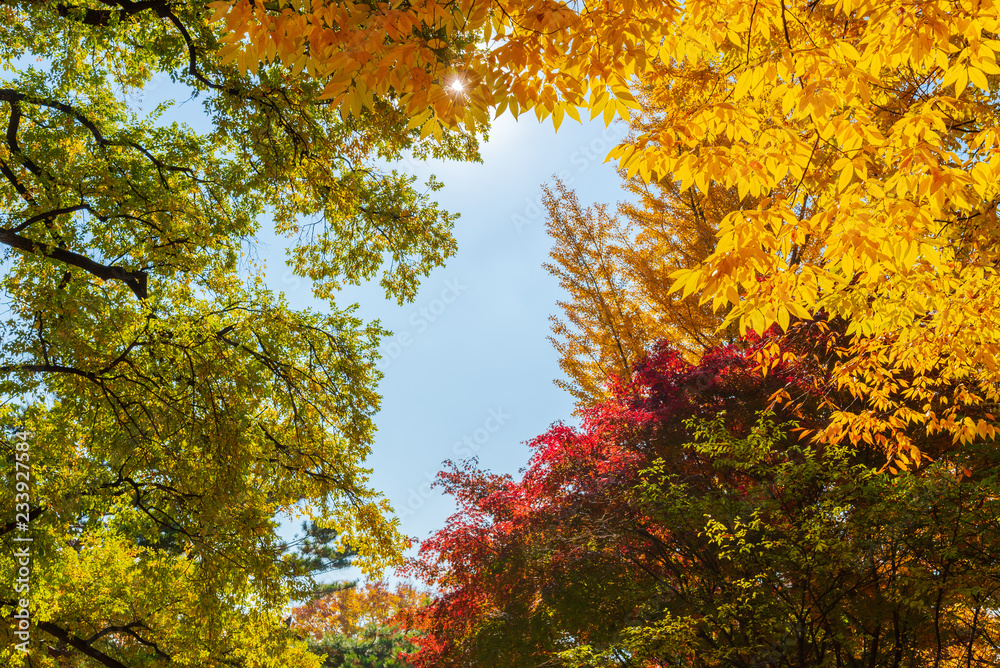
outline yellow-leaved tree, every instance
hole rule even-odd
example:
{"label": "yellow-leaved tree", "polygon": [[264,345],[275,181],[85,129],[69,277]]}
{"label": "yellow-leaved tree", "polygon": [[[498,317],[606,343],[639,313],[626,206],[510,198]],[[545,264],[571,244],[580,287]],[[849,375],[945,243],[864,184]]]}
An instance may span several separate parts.
{"label": "yellow-leaved tree", "polygon": [[[375,280],[400,304],[414,298],[420,279],[454,253],[453,214],[443,210],[407,175],[386,166],[404,154],[476,160],[476,138],[471,132],[445,132],[439,142],[422,140],[405,115],[386,102],[345,120],[322,96],[319,82],[279,66],[256,68],[253,75],[221,62],[222,25],[212,23],[203,0],[86,0],[70,2],[0,1],[0,264],[0,619],[0,666],[42,668],[231,668],[315,668],[321,661],[282,621],[287,603],[310,593],[325,560],[297,558],[279,534],[280,519],[308,515],[329,550],[352,551],[367,574],[400,562],[407,543],[386,499],[372,487],[365,461],[372,446],[379,403],[377,353],[383,330],[338,301],[340,285]],[[268,290],[258,257],[259,239],[273,233],[288,235],[291,272],[312,282],[312,294],[328,303],[322,312],[291,307],[284,295]],[[200,101],[170,111],[170,101],[143,111],[140,100],[159,86],[155,94]]]}
{"label": "yellow-leaved tree", "polygon": [[635,363],[660,339],[671,340],[692,363],[714,346],[730,343],[736,338],[733,326],[720,328],[724,318],[692,296],[683,297],[671,289],[670,275],[679,269],[695,268],[713,252],[720,218],[740,204],[734,191],[712,190],[711,196],[680,192],[676,182],[665,181],[649,184],[635,177],[625,185],[639,200],[622,204],[615,216],[604,205],[584,209],[575,194],[559,182],[545,190],[544,201],[547,211],[547,229],[554,242],[546,269],[558,279],[568,298],[558,303],[563,316],[552,316],[551,340],[559,355],[559,364],[567,379],[557,379],[555,383],[571,392],[583,406],[592,405],[608,397],[608,382],[628,378]]}
{"label": "yellow-leaved tree", "polygon": [[[645,78],[658,105],[657,122],[615,153],[626,173],[679,181],[683,191],[703,192],[718,185],[758,199],[755,207],[735,209],[722,219],[714,252],[701,266],[673,275],[682,294],[699,292],[717,308],[732,307],[727,318],[759,333],[776,323],[786,331],[822,312],[827,319],[846,322],[832,376],[857,401],[838,409],[822,437],[876,443],[904,465],[922,456],[903,430],[913,425],[966,442],[996,434],[988,407],[997,400],[998,334],[993,316],[998,300],[996,218],[1000,161],[997,129],[998,9],[990,3],[934,2],[777,2],[693,2],[660,47],[662,66]],[[974,414],[970,405],[988,409]]]}

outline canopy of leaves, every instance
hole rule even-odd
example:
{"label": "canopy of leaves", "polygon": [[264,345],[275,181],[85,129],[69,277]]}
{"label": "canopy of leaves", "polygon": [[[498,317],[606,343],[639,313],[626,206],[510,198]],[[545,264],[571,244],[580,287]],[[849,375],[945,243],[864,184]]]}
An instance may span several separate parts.
{"label": "canopy of leaves", "polygon": [[324,668],[401,668],[408,665],[400,655],[414,651],[416,647],[412,641],[417,632],[404,630],[394,619],[404,612],[427,602],[427,594],[407,584],[399,584],[392,589],[384,582],[378,581],[359,586],[344,587],[336,592],[294,609],[292,613],[294,628],[310,634],[310,651],[325,656],[323,664]]}
{"label": "canopy of leaves", "polygon": [[339,587],[337,591],[317,598],[302,606],[293,609],[294,625],[318,640],[329,634],[338,634],[344,636],[358,636],[366,627],[384,625],[394,618],[400,611],[419,605],[427,598],[427,594],[411,585],[401,583],[392,588],[382,580],[358,585]]}
{"label": "canopy of leaves", "polygon": [[[441,592],[428,607],[415,611],[413,625],[425,631],[411,660],[419,667],[563,665],[585,667],[729,666],[992,665],[1000,658],[997,610],[1000,578],[996,563],[1000,460],[988,444],[971,448],[966,460],[926,464],[920,473],[878,474],[853,448],[837,445],[820,447],[798,439],[793,425],[761,410],[779,377],[791,389],[811,386],[806,368],[780,365],[763,380],[751,353],[729,348],[709,352],[696,367],[685,363],[676,351],[661,346],[635,371],[633,383],[618,385],[610,399],[586,410],[579,430],[557,425],[531,443],[535,454],[520,480],[481,471],[469,463],[441,474],[441,483],[460,505],[446,527],[422,544],[419,558],[409,566]],[[826,420],[816,404],[799,419],[814,426]]]}
{"label": "canopy of leaves", "polygon": [[425,135],[440,135],[442,128],[462,124],[472,128],[487,121],[489,109],[509,110],[515,115],[533,108],[540,119],[552,115],[557,127],[566,115],[579,120],[578,107],[587,106],[607,120],[638,106],[629,89],[629,78],[642,72],[656,55],[659,37],[672,22],[680,2],[630,2],[627,7],[547,0],[517,0],[502,3],[491,0],[422,0],[400,3],[369,3],[346,0],[260,3],[241,0],[234,2],[212,2],[213,18],[230,31],[219,54],[225,62],[232,62],[245,71],[255,72],[262,63],[281,63],[294,72],[305,71],[324,82],[323,97],[353,115],[381,99],[394,99]]}
{"label": "canopy of leaves", "polygon": [[[374,366],[382,330],[333,303],[338,285],[379,278],[388,296],[404,301],[414,296],[420,278],[454,252],[453,215],[441,210],[408,176],[382,167],[404,153],[455,159],[478,159],[474,135],[449,131],[431,145],[388,100],[346,118],[322,97],[322,84],[279,67],[260,67],[250,76],[220,60],[223,31],[201,2],[52,2],[0,1],[0,247],[4,248],[0,332],[0,478],[0,613],[8,621],[24,592],[15,592],[15,538],[31,535],[32,666],[310,666],[317,660],[279,623],[286,602],[312,589],[303,567],[318,553],[292,559],[276,534],[278,513],[312,515],[335,551],[353,550],[370,573],[397,561],[404,543],[382,497],[369,488],[364,461],[370,449],[379,375]],[[267,215],[293,240],[290,263],[331,304],[327,312],[298,311],[264,287],[255,249],[260,217]],[[171,121],[169,104],[144,114],[136,100],[157,85],[186,96],[191,125]],[[12,626],[0,626],[1,664],[20,665],[26,657],[13,649]],[[30,470],[29,491],[16,489],[16,474]]]}
{"label": "canopy of leaves", "polygon": [[706,194],[716,188],[735,189],[743,202],[721,220],[716,249],[703,265],[674,273],[675,288],[685,295],[697,292],[743,331],[763,331],[775,323],[785,330],[821,312],[849,323],[835,372],[836,381],[853,395],[851,404],[842,404],[822,435],[826,440],[873,438],[888,454],[920,459],[920,450],[906,435],[906,425],[919,424],[929,433],[945,432],[958,444],[996,435],[993,415],[977,421],[965,413],[970,405],[997,402],[1000,340],[993,315],[998,307],[997,245],[998,160],[997,95],[1000,15],[993,3],[812,1],[800,2],[685,2],[683,14],[660,43],[660,59],[642,75],[649,116],[644,130],[612,153],[628,176],[677,181],[682,191]]}

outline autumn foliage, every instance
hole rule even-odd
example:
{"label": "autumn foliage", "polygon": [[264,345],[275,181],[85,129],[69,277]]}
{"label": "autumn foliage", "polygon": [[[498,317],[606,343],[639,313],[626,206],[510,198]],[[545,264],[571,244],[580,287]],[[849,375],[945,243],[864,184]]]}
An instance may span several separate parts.
{"label": "autumn foliage", "polygon": [[709,193],[713,188],[734,189],[742,200],[720,222],[717,245],[704,264],[674,273],[675,288],[723,311],[742,330],[762,331],[777,322],[784,330],[820,311],[847,322],[849,339],[834,367],[835,379],[853,398],[839,407],[821,437],[828,439],[871,437],[889,454],[919,459],[921,452],[906,428],[918,424],[925,433],[945,433],[958,444],[995,436],[994,419],[974,420],[965,415],[966,406],[997,401],[998,341],[993,315],[998,302],[996,273],[997,88],[1000,17],[992,2],[686,2],[683,17],[661,44],[661,60],[643,73],[645,120],[633,141],[612,151],[627,176],[676,181],[683,192]]}
{"label": "autumn foliage", "polygon": [[428,593],[401,582],[392,588],[383,580],[362,584],[342,583],[338,590],[310,601],[292,610],[291,622],[294,632],[308,635],[310,652],[323,656],[323,668],[404,668],[407,664],[402,656],[416,649],[413,640],[417,633],[403,627],[398,618],[403,612],[423,605],[428,599]]}
{"label": "autumn foliage", "polygon": [[382,580],[343,588],[293,609],[292,614],[295,628],[307,633],[319,641],[326,634],[357,636],[368,626],[386,624],[400,611],[421,604],[428,595],[410,585],[400,584],[393,588]]}
{"label": "autumn foliage", "polygon": [[[639,485],[642,471],[660,456],[685,469],[693,464],[677,446],[686,439],[683,420],[728,408],[731,422],[750,426],[754,408],[741,402],[748,396],[756,397],[762,410],[768,394],[752,360],[732,347],[716,351],[696,367],[686,363],[674,349],[662,347],[636,371],[635,383],[617,385],[614,398],[586,410],[581,430],[559,424],[530,443],[535,452],[521,481],[480,471],[468,462],[441,473],[441,483],[458,501],[461,511],[451,518],[446,528],[421,545],[421,559],[412,565],[414,572],[443,589],[443,595],[423,614],[422,624],[430,631],[415,659],[418,666],[476,665],[503,642],[509,642],[513,653],[527,652],[511,665],[526,665],[554,648],[545,646],[550,629],[540,623],[547,613],[539,594],[546,585],[587,573],[603,573],[608,580],[597,587],[569,587],[557,594],[568,603],[571,619],[555,621],[586,626],[622,618],[631,602],[619,593],[628,590],[632,567],[602,550],[593,550],[560,528],[576,527],[584,536],[600,531],[604,520],[633,522],[640,518],[627,491]],[[486,620],[516,612],[518,623],[491,625]],[[490,635],[490,641],[461,642],[481,633]],[[643,539],[630,545],[641,552]]]}
{"label": "autumn foliage", "polygon": [[[996,608],[1000,577],[992,556],[1000,536],[995,530],[998,460],[988,447],[979,449],[975,478],[958,463],[927,465],[920,474],[879,475],[855,450],[833,445],[818,447],[800,438],[790,415],[767,413],[767,398],[778,384],[804,398],[815,382],[807,368],[780,365],[762,378],[752,349],[746,352],[730,347],[712,350],[696,365],[688,364],[671,346],[659,345],[635,370],[632,380],[612,388],[611,398],[584,411],[580,428],[557,424],[530,444],[535,453],[520,479],[491,474],[466,461],[442,473],[439,480],[460,506],[446,526],[425,542],[410,569],[441,591],[431,605],[414,613],[413,624],[425,632],[411,661],[419,668],[498,665],[611,666],[627,655],[634,666],[880,665],[958,665],[957,661],[997,661]],[[797,426],[822,427],[824,411],[816,403],[798,419]]]}
{"label": "autumn foliage", "polygon": [[[476,140],[468,133],[448,132],[438,141],[422,140],[407,116],[384,101],[347,121],[321,97],[322,84],[280,68],[257,68],[252,76],[222,61],[218,52],[225,35],[201,0],[46,2],[0,2],[0,213],[0,302],[0,562],[0,662],[3,666],[136,668],[172,665],[316,668],[319,662],[282,622],[289,599],[301,597],[315,584],[278,534],[279,517],[307,517],[337,536],[332,549],[351,550],[367,573],[399,561],[406,543],[364,464],[373,440],[380,328],[335,303],[340,285],[375,280],[399,303],[414,298],[420,279],[456,251],[450,231],[455,218],[428,197],[441,183],[415,188],[413,177],[385,167],[403,154],[476,159]],[[287,235],[290,268],[325,304],[324,313],[297,309],[268,287],[256,243],[266,220],[269,234]],[[15,581],[26,557],[14,554],[31,542],[31,588]],[[12,619],[24,602],[30,600],[30,621]]]}
{"label": "autumn foliage", "polygon": [[[976,0],[683,0],[588,3],[547,0],[279,1],[83,0],[71,4],[25,0],[0,3],[2,57],[0,178],[6,319],[0,327],[0,450],[4,479],[0,606],[7,617],[21,604],[13,589],[15,532],[30,531],[35,549],[32,623],[55,647],[38,665],[316,666],[320,660],[279,621],[286,601],[310,588],[276,533],[276,513],[310,512],[372,571],[398,561],[404,541],[363,465],[373,439],[380,327],[334,305],[339,287],[379,278],[388,298],[413,299],[420,279],[454,254],[453,216],[415,188],[412,177],[382,167],[404,155],[476,160],[476,141],[495,113],[629,121],[632,133],[610,155],[641,202],[622,211],[623,227],[602,208],[587,213],[566,191],[549,195],[555,273],[570,293],[553,333],[570,386],[585,406],[579,429],[559,424],[532,442],[535,454],[519,481],[459,464],[441,477],[461,509],[411,567],[441,594],[409,617],[420,636],[417,666],[534,665],[955,665],[998,664],[996,403],[1000,402],[1000,106],[1000,7]],[[289,264],[332,307],[328,315],[294,310],[270,290],[244,250],[267,213],[276,233],[297,236]],[[142,115],[127,100],[152,84],[157,73],[203,101],[208,131],[163,122],[166,107]],[[32,434],[32,501],[15,501],[19,434]],[[25,664],[8,642],[0,658]]]}
{"label": "autumn foliage", "polygon": [[637,106],[627,79],[643,70],[657,53],[651,38],[660,34],[677,12],[673,2],[635,3],[623,12],[612,6],[576,6],[550,0],[518,0],[501,4],[490,0],[423,0],[398,4],[319,0],[289,3],[240,2],[212,2],[213,18],[227,32],[219,56],[243,70],[255,72],[262,63],[283,65],[296,73],[304,70],[325,84],[323,93],[346,117],[390,99],[413,118],[412,126],[421,126],[424,135],[440,136],[442,128],[461,123],[474,127],[487,122],[490,110],[535,111],[540,118],[552,116],[557,126],[565,116],[580,119],[578,107],[588,105],[608,120]]}
{"label": "autumn foliage", "polygon": [[622,203],[613,214],[606,205],[583,208],[576,194],[559,182],[544,189],[548,232],[552,239],[551,262],[543,266],[558,279],[566,297],[558,303],[563,315],[551,317],[552,341],[559,355],[559,365],[566,377],[555,382],[568,390],[585,406],[607,398],[606,388],[616,379],[628,379],[632,368],[657,340],[669,340],[691,363],[716,346],[737,342],[735,327],[721,327],[725,313],[716,313],[692,296],[684,296],[670,289],[670,277],[676,270],[695,268],[713,253],[719,221],[738,204],[736,193],[712,190],[711,196],[680,192],[678,184],[666,181],[648,185],[635,177],[625,184],[639,201]]}

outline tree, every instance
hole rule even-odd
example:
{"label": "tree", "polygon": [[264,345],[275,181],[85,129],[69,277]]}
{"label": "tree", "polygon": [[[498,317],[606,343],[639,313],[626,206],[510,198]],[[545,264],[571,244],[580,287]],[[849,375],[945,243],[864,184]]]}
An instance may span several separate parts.
{"label": "tree", "polygon": [[629,231],[621,228],[617,219],[610,216],[603,205],[593,210],[583,209],[575,195],[557,181],[555,192],[545,187],[544,202],[548,213],[547,228],[555,243],[550,253],[553,262],[543,266],[557,278],[568,299],[557,303],[564,313],[563,318],[551,316],[552,342],[560,356],[559,364],[569,381],[556,380],[556,384],[569,390],[577,399],[588,405],[603,397],[606,384],[613,378],[626,378],[634,360],[642,355],[649,340],[649,318],[639,307],[625,271],[621,266],[623,248],[630,244]]}
{"label": "tree", "polygon": [[625,203],[619,206],[619,216],[610,216],[605,205],[583,210],[575,194],[557,182],[554,190],[546,187],[547,229],[554,242],[547,270],[558,278],[569,299],[558,303],[565,316],[552,318],[552,342],[560,356],[560,366],[570,381],[556,380],[585,405],[607,398],[607,386],[614,379],[627,379],[634,365],[657,340],[668,339],[692,362],[713,347],[738,341],[733,327],[718,332],[724,319],[691,297],[684,299],[670,289],[670,275],[677,270],[695,268],[713,252],[718,221],[739,204],[734,192],[712,192],[712,197],[680,192],[676,183],[666,181],[650,185],[635,177],[625,185],[641,199],[637,204]]}
{"label": "tree", "polygon": [[[599,666],[901,666],[990,665],[999,659],[996,612],[1000,578],[994,557],[999,536],[994,522],[1000,461],[990,444],[979,441],[959,459],[940,459],[917,473],[880,474],[851,445],[819,445],[799,438],[793,422],[762,410],[778,381],[805,390],[813,385],[798,362],[776,368],[765,379],[755,372],[756,345],[746,352],[731,347],[709,352],[693,367],[669,346],[660,346],[609,399],[585,411],[580,429],[557,425],[531,443],[535,455],[519,480],[483,472],[470,462],[441,473],[440,481],[460,507],[444,528],[422,544],[419,558],[409,567],[440,591],[430,605],[414,612],[414,625],[425,631],[411,660],[419,667],[566,665],[593,668]],[[820,396],[798,421],[814,428],[825,421]]]}
{"label": "tree", "polygon": [[698,292],[717,309],[730,308],[727,321],[761,332],[776,322],[785,330],[820,313],[849,322],[834,377],[858,399],[842,405],[821,436],[826,439],[874,440],[901,466],[920,460],[923,453],[906,435],[908,424],[947,434],[957,445],[996,434],[993,414],[972,420],[967,407],[997,402],[998,343],[992,313],[996,306],[996,158],[997,12],[992,6],[943,2],[739,2],[689,2],[660,45],[661,63],[643,76],[656,106],[655,123],[612,153],[629,176],[678,181],[683,192],[707,193],[711,187],[733,188],[756,204],[735,209],[721,221],[717,248],[703,265],[675,273],[675,287],[685,295]]}
{"label": "tree", "polygon": [[[412,178],[381,166],[406,152],[455,159],[477,159],[475,134],[446,131],[439,141],[425,142],[389,99],[346,118],[321,97],[322,84],[279,67],[260,67],[250,76],[223,62],[218,53],[225,31],[199,2],[86,2],[75,4],[15,0],[0,3],[2,57],[7,73],[0,84],[0,203],[2,211],[4,321],[0,324],[0,455],[3,490],[0,494],[0,607],[4,665],[26,665],[12,617],[28,601],[32,666],[315,665],[315,660],[281,623],[285,604],[313,586],[277,536],[278,517],[306,515],[337,536],[331,549],[355,551],[368,573],[397,562],[404,543],[386,501],[369,487],[363,462],[369,451],[378,407],[376,353],[382,330],[334,303],[339,284],[379,278],[388,296],[404,301],[414,296],[420,278],[454,252],[450,215],[417,189]],[[291,251],[291,267],[331,303],[328,313],[295,310],[265,287],[254,240],[263,215],[273,218],[277,231],[298,238]],[[185,124],[165,121],[168,105],[143,114],[134,99],[158,81],[203,102],[204,117]],[[18,589],[19,558],[30,561],[30,589]],[[18,556],[29,537],[30,556]]]}
{"label": "tree", "polygon": [[407,584],[398,584],[393,590],[383,581],[365,583],[363,587],[351,586],[321,597],[293,610],[294,627],[311,635],[310,648],[314,653],[326,655],[323,664],[326,668],[403,668],[406,664],[400,655],[417,649],[412,642],[415,632],[403,629],[396,619],[404,612],[426,602],[428,595]]}

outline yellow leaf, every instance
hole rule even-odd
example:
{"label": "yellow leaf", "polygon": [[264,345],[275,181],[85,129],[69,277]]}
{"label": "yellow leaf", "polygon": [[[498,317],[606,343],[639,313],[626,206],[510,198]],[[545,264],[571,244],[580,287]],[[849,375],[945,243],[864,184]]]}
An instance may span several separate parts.
{"label": "yellow leaf", "polygon": [[682,294],[682,298],[686,298],[698,289],[701,277],[700,272],[696,271],[692,271],[687,277],[684,283],[684,289]]}
{"label": "yellow leaf", "polygon": [[842,192],[850,185],[854,175],[854,168],[852,163],[848,162],[846,166],[840,172],[838,183],[838,190]]}
{"label": "yellow leaf", "polygon": [[603,118],[605,125],[610,125],[614,119],[616,110],[616,107],[613,101],[605,105],[603,112]]}
{"label": "yellow leaf", "polygon": [[790,321],[789,312],[784,306],[780,306],[777,311],[777,321],[783,332],[788,332]]}
{"label": "yellow leaf", "polygon": [[984,73],[979,68],[970,67],[968,70],[968,75],[973,84],[984,91],[989,93],[989,83]]}
{"label": "yellow leaf", "polygon": [[791,300],[784,305],[791,314],[804,321],[808,321],[812,319],[812,314],[807,309],[797,302]]}
{"label": "yellow leaf", "polygon": [[409,122],[407,126],[407,130],[422,126],[426,120],[430,117],[432,113],[432,109],[428,109],[420,114],[412,117]]}
{"label": "yellow leaf", "polygon": [[564,116],[564,109],[562,106],[558,106],[553,110],[552,117],[553,124],[555,132],[556,130],[557,132],[561,124]]}

